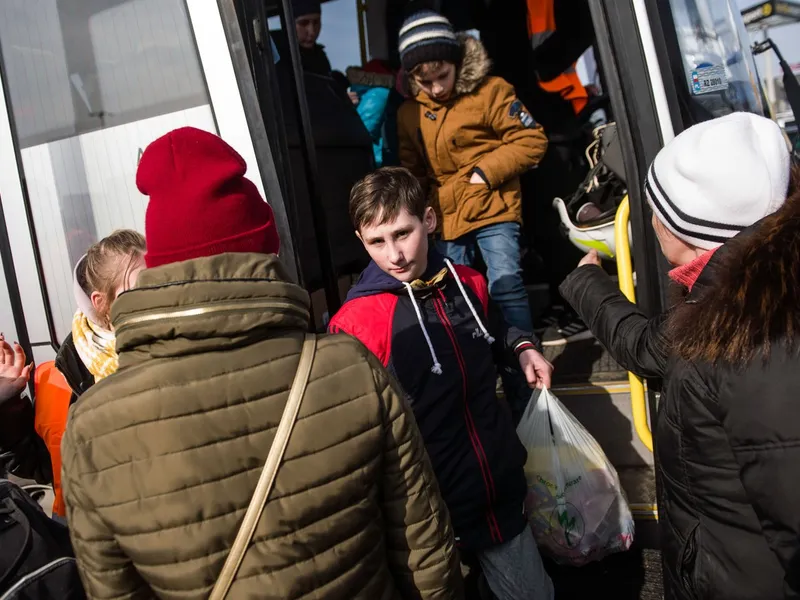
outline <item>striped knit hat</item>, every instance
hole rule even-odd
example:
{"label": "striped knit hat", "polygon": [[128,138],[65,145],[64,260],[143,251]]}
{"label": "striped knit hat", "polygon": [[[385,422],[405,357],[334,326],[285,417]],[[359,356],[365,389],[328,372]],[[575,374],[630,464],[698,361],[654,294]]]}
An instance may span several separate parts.
{"label": "striped knit hat", "polygon": [[406,71],[410,71],[418,65],[426,62],[447,61],[457,65],[460,61],[462,51],[452,25],[448,19],[430,10],[421,10],[414,13],[405,20],[399,32],[399,50],[402,66]]}
{"label": "striped knit hat", "polygon": [[681,133],[658,153],[648,173],[645,184],[646,197],[657,218],[676,236],[689,244],[702,249],[712,249],[721,245],[744,229],[777,210],[787,197],[790,172],[790,153],[781,129],[772,120],[749,113],[739,112],[698,124]]}

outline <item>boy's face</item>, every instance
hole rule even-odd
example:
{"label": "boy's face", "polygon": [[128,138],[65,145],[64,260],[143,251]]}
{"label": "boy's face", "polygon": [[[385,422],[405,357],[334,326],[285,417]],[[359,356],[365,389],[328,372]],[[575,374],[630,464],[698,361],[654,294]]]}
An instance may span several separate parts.
{"label": "boy's face", "polygon": [[436,68],[424,67],[420,73],[413,76],[416,84],[431,98],[438,102],[443,102],[447,100],[451,97],[455,85],[456,73],[456,68],[453,63],[443,62]]}
{"label": "boy's face", "polygon": [[371,258],[381,270],[400,281],[409,283],[422,276],[427,268],[428,236],[435,231],[437,222],[434,210],[428,206],[422,220],[413,215],[405,208],[400,212],[395,220],[380,225],[372,224],[362,226],[357,235],[364,245]]}

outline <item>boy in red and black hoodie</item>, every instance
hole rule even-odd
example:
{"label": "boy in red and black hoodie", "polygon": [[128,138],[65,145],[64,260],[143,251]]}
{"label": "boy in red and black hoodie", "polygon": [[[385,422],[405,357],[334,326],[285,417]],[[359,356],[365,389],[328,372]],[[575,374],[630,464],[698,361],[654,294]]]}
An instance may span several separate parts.
{"label": "boy in red and black hoodie", "polygon": [[544,570],[523,509],[527,486],[523,469],[527,454],[516,434],[509,409],[496,396],[497,364],[516,364],[532,387],[550,386],[552,367],[539,352],[539,342],[532,334],[506,325],[500,312],[491,306],[486,280],[471,268],[454,264],[429,248],[428,236],[436,230],[436,218],[417,179],[405,168],[387,167],[371,173],[355,185],[350,196],[350,215],[358,236],[373,259],[330,324],[331,333],[347,333],[361,340],[397,378],[414,412],[449,511],[459,547],[477,555],[490,588],[499,599],[552,599],[552,584]]}

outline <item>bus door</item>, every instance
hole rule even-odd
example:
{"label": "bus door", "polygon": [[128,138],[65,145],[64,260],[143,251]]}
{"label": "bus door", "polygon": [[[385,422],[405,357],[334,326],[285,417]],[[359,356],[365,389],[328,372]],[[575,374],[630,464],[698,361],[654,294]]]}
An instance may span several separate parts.
{"label": "bus door", "polygon": [[[264,139],[263,125],[248,118],[242,98],[253,86],[236,71],[226,35],[231,20],[224,21],[218,3],[205,0],[4,0],[0,5],[0,192],[6,235],[0,246],[6,278],[0,278],[0,330],[26,341],[26,351],[39,363],[53,358],[55,349],[70,331],[74,307],[72,269],[89,245],[120,227],[143,231],[147,199],[134,186],[138,162],[147,144],[172,129],[189,125],[222,135],[248,162],[248,175],[264,195],[266,182],[276,180],[270,154],[256,151],[253,139]],[[269,190],[285,249],[292,247],[278,185]]]}

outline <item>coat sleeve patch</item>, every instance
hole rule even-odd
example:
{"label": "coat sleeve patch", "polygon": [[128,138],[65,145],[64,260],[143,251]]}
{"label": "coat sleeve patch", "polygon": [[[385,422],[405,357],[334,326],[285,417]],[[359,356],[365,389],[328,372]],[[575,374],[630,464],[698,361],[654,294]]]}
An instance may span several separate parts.
{"label": "coat sleeve patch", "polygon": [[509,107],[509,117],[514,118],[518,118],[524,127],[529,129],[537,127],[537,123],[526,109],[520,100],[516,99]]}

